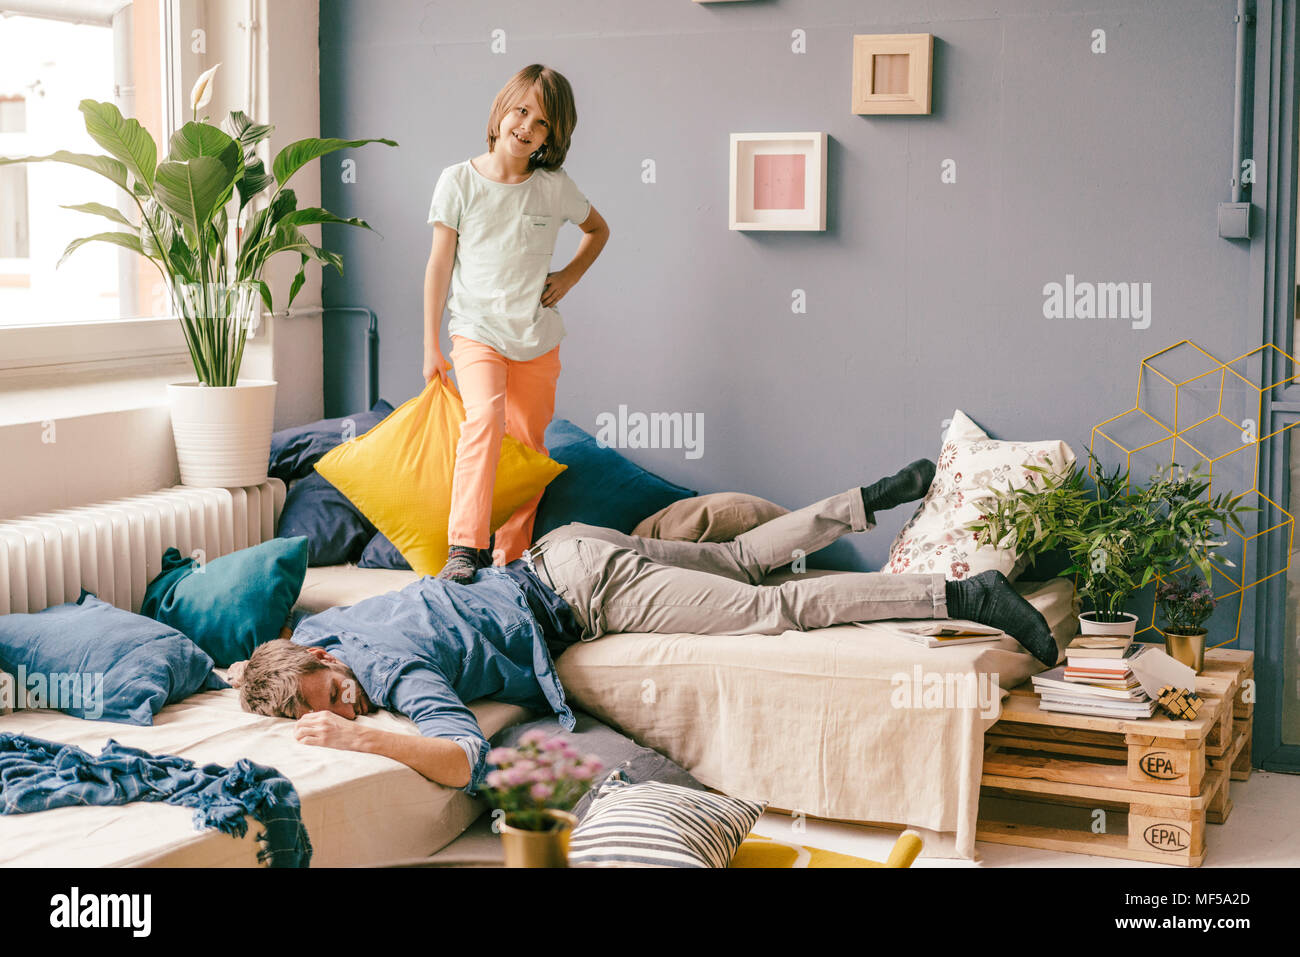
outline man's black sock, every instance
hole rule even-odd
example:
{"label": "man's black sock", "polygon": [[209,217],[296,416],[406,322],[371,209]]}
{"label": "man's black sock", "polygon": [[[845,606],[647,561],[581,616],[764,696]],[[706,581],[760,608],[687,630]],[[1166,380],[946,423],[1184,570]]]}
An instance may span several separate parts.
{"label": "man's black sock", "polygon": [[864,506],[868,513],[887,510],[902,504],[923,498],[927,493],[935,475],[936,465],[932,460],[922,459],[910,464],[898,472],[861,489]]}
{"label": "man's black sock", "polygon": [[990,570],[964,580],[946,582],[947,611],[950,618],[968,620],[1002,630],[1016,640],[1037,659],[1049,668],[1055,666],[1059,656],[1058,648],[1045,619],[1037,609],[1019,594],[1001,572]]}

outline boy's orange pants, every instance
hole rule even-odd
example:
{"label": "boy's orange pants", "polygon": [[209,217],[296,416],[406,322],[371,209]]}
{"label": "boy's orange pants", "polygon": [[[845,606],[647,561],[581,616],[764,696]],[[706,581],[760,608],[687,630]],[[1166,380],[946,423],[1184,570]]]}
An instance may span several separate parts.
{"label": "boy's orange pants", "polygon": [[[453,334],[451,357],[466,415],[459,441],[453,479],[448,535],[449,543],[485,549],[489,544],[492,497],[503,435],[508,433],[529,448],[545,454],[544,433],[553,416],[557,381],[560,373],[559,346],[532,360],[518,361],[505,358],[488,345]],[[520,508],[496,531],[494,560],[497,565],[518,559],[530,544],[540,494]]]}

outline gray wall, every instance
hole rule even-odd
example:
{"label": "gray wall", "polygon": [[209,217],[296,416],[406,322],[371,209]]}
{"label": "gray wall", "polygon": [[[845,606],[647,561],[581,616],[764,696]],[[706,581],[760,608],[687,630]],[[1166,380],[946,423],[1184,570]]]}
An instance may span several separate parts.
{"label": "gray wall", "polygon": [[[1246,317],[1248,247],[1216,236],[1216,203],[1226,199],[1231,157],[1234,33],[1232,0],[1011,0],[881,0],[758,0],[710,5],[680,0],[575,0],[568,2],[321,0],[322,136],[392,136],[402,148],[356,150],[358,182],[341,184],[336,161],[323,168],[326,207],[368,219],[384,237],[330,228],[325,239],[348,259],[345,278],[326,277],[326,303],[370,305],[380,316],[382,394],[396,403],[421,388],[421,283],[431,232],[424,219],[439,170],[484,150],[485,117],[494,94],[519,66],[541,61],[565,73],[576,90],[580,118],[566,168],[611,225],[612,239],[596,265],[560,305],[567,325],[557,412],[594,432],[597,413],[618,409],[704,413],[704,456],[688,461],[681,450],[628,450],[635,462],[703,492],[739,488],[794,507],[937,451],[943,422],[958,406],[998,438],[1064,438],[1083,454],[1093,425],[1132,406],[1139,359],[1187,336],[1226,359],[1259,344],[1260,332]],[[793,130],[829,133],[828,229],[823,233],[740,233],[727,230],[728,137],[731,132]],[[862,117],[849,112],[854,33],[934,33],[934,110],[930,116]],[[1082,280],[1151,282],[1153,322],[1143,331],[1122,320],[1047,320],[1042,287],[1069,274]],[[906,514],[884,515],[879,532],[828,550],[824,564],[874,569]],[[327,382],[327,404],[356,394],[364,364],[354,347],[327,343],[327,367],[352,370]],[[556,249],[555,269],[571,257],[581,233],[567,226]],[[807,290],[807,315],[790,313],[793,289]],[[506,30],[507,54],[490,52],[490,33]],[[956,160],[957,183],[940,183],[941,162]],[[790,52],[794,29],[807,31],[807,54]],[[1092,30],[1105,29],[1107,53],[1090,52]],[[658,182],[642,184],[641,164],[652,158]]]}

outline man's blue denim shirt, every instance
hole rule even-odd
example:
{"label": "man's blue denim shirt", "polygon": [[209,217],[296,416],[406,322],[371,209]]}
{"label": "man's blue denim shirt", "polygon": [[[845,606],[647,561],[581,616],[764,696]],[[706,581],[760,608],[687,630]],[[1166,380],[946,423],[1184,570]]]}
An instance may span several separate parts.
{"label": "man's blue denim shirt", "polygon": [[472,585],[457,585],[427,576],[399,590],[304,618],[295,628],[293,642],[326,650],[350,668],[368,696],[378,706],[408,716],[424,736],[454,739],[466,752],[471,768],[471,780],[464,790],[475,793],[486,773],[489,744],[466,703],[485,697],[542,712],[554,711],[565,730],[572,730],[576,720],[565,698],[542,630],[517,580],[499,568],[481,569]]}

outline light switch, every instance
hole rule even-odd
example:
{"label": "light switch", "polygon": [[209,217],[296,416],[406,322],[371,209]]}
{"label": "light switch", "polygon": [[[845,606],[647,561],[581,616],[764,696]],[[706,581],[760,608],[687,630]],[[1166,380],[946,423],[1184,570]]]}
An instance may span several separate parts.
{"label": "light switch", "polygon": [[1250,203],[1219,203],[1218,208],[1218,230],[1220,237],[1230,239],[1250,239]]}

